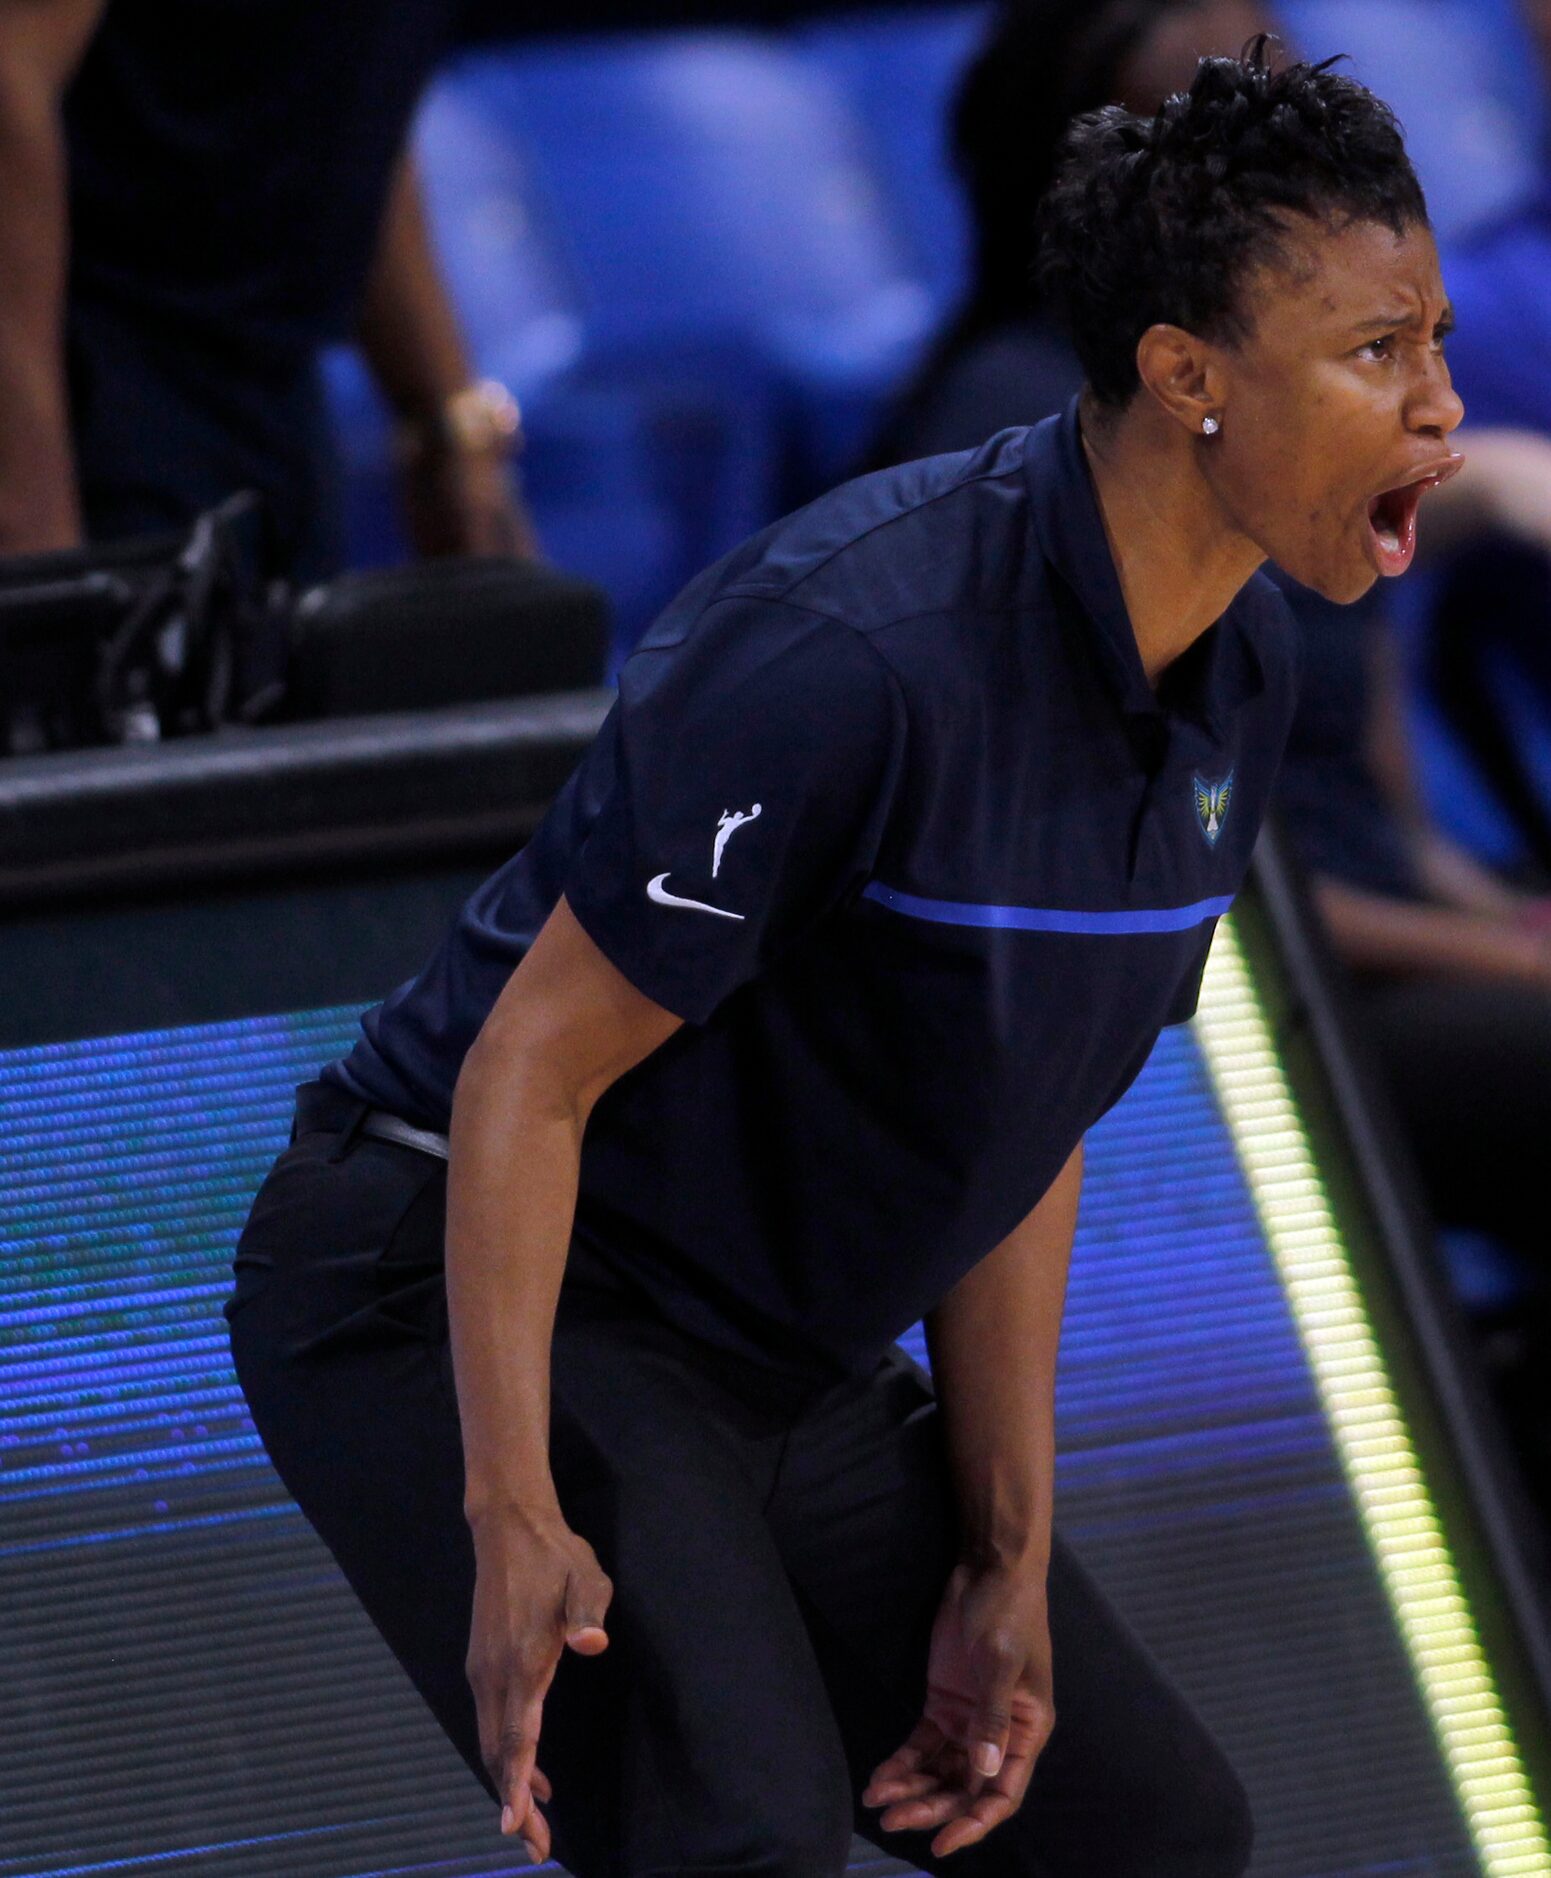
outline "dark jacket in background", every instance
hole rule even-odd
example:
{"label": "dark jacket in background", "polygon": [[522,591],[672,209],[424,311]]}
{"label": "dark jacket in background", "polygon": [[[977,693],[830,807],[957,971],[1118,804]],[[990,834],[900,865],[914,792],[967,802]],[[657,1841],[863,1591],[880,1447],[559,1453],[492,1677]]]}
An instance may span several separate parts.
{"label": "dark jacket in background", "polygon": [[456,0],[112,0],[65,101],[71,220],[68,357],[78,468],[89,536],[102,540],[179,525],[238,486],[257,486],[268,498],[287,567],[305,579],[335,563],[336,473],[316,369],[320,348],[349,334],[370,268],[391,176],[419,95],[456,24]]}

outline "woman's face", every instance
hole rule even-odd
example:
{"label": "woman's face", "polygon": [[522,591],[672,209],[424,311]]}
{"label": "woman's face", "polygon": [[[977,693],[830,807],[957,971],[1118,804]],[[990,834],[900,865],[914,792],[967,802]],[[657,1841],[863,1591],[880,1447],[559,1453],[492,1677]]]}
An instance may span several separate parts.
{"label": "woman's face", "polygon": [[1464,414],[1443,356],[1443,337],[1451,323],[1432,233],[1419,225],[1398,236],[1384,224],[1358,221],[1333,234],[1311,223],[1290,239],[1283,262],[1264,265],[1247,282],[1248,339],[1210,349],[1213,397],[1222,430],[1202,445],[1205,474],[1234,526],[1288,573],[1335,601],[1350,602],[1365,593],[1378,576],[1404,573],[1415,551],[1417,506],[1427,487],[1453,473],[1462,460],[1446,441]]}

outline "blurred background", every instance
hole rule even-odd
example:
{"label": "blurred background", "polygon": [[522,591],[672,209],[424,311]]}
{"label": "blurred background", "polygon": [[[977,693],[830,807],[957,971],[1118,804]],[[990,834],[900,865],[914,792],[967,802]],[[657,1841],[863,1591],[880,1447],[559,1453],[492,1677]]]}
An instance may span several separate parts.
{"label": "blurred background", "polygon": [[[1308,672],[1277,819],[1197,1031],[1166,1043],[1099,1143],[1062,1382],[1065,1519],[1253,1776],[1265,1874],[1551,1872],[1544,1832],[1551,1516],[1551,398],[1551,4],[1527,0],[1032,0],[833,8],[271,0],[10,0],[0,11],[0,1177],[0,1607],[25,1615],[0,1647],[0,1878],[96,1871],[497,1873],[477,1795],[420,1718],[263,1461],[217,1334],[231,1240],[284,1126],[291,1086],[344,1044],[357,1011],[417,966],[458,897],[524,838],[598,723],[616,667],[677,588],[748,534],[843,478],[1048,416],[1081,379],[1028,283],[1031,220],[1069,117],[1112,100],[1149,111],[1211,54],[1270,29],[1300,56],[1336,55],[1396,109],[1427,192],[1459,327],[1449,344],[1471,467],[1428,504],[1418,568],[1347,610],[1288,584]],[[1324,1212],[1299,1226],[1257,1155],[1293,1139]],[[350,1688],[374,1691],[398,1771],[365,1767]],[[1325,1360],[1337,1282],[1372,1355]],[[1254,1037],[1287,1108],[1274,1127],[1240,1072]],[[1420,1493],[1393,1530],[1375,1451]],[[105,1746],[92,1696],[107,1657],[122,1720]],[[1392,1407],[1376,1451],[1343,1374]],[[83,1764],[103,1805],[79,1816]]]}

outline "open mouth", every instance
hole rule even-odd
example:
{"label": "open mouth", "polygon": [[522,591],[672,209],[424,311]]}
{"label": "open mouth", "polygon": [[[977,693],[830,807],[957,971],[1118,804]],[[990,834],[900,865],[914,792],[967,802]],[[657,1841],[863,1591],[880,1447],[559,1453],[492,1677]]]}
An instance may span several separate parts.
{"label": "open mouth", "polygon": [[1381,575],[1391,577],[1404,573],[1410,566],[1415,552],[1417,536],[1417,514],[1423,494],[1450,478],[1463,465],[1463,456],[1455,455],[1422,476],[1384,491],[1370,500],[1367,510],[1370,557]]}

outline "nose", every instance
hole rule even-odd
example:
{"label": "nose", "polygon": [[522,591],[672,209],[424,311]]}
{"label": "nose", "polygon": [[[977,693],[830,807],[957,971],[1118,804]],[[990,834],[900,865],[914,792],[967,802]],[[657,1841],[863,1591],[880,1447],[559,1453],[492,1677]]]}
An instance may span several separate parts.
{"label": "nose", "polygon": [[1424,374],[1413,395],[1408,413],[1409,425],[1415,431],[1445,437],[1458,427],[1464,417],[1464,403],[1453,388],[1448,365],[1441,353],[1432,353],[1429,358]]}

